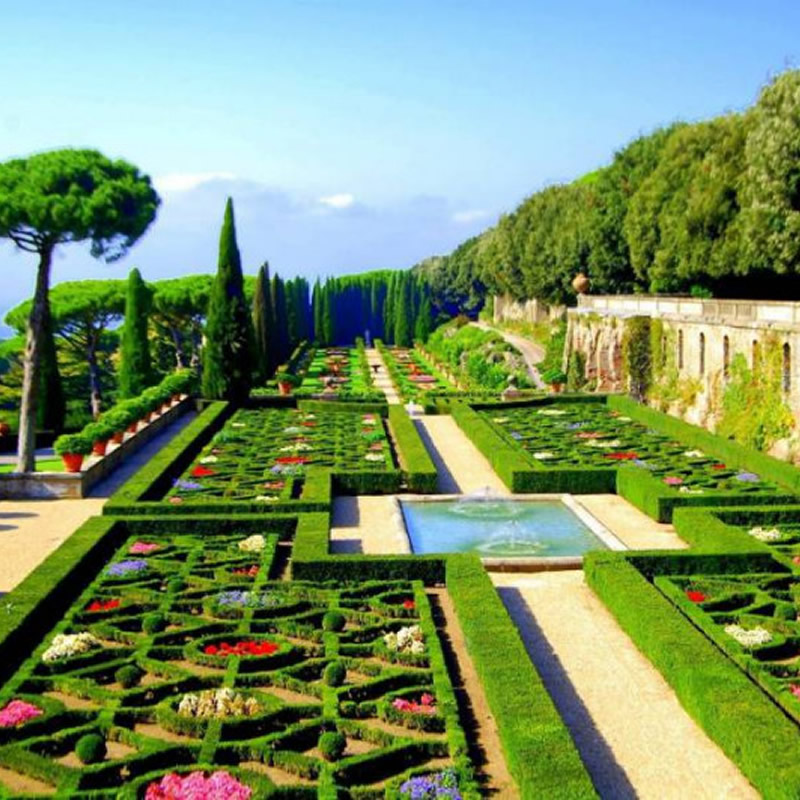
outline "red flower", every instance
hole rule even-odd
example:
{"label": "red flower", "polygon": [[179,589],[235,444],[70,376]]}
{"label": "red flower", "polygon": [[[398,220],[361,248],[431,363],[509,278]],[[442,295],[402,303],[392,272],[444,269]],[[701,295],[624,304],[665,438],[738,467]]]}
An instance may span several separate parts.
{"label": "red flower", "polygon": [[216,474],[214,470],[209,468],[202,465],[198,465],[193,469],[191,473],[192,477],[200,478],[210,476]]}
{"label": "red flower", "polygon": [[204,652],[208,655],[213,655],[223,657],[234,655],[243,656],[254,656],[271,655],[279,650],[279,645],[273,642],[267,641],[258,642],[250,640],[248,641],[240,641],[231,646],[228,642],[223,642],[218,646],[210,645],[205,648]]}
{"label": "red flower", "polygon": [[410,599],[407,599],[402,602],[403,608],[410,610],[415,608],[415,604],[414,600]]}
{"label": "red flower", "polygon": [[726,469],[726,465],[722,463],[720,463],[712,465],[712,469],[719,470],[721,470]]}
{"label": "red flower", "polygon": [[116,609],[121,605],[120,600],[114,599],[103,602],[99,601],[94,601],[85,609],[90,612],[102,612]]}
{"label": "red flower", "polygon": [[283,464],[304,464],[309,462],[311,460],[309,458],[301,456],[288,456],[284,457],[279,457],[276,459],[276,463]]}
{"label": "red flower", "polygon": [[615,452],[603,454],[606,459],[607,458],[617,460],[633,460],[639,457],[637,453],[633,452]]}
{"label": "red flower", "polygon": [[204,650],[205,654],[210,655],[217,655],[218,651],[217,647],[213,645],[208,645]]}
{"label": "red flower", "polygon": [[695,590],[687,590],[686,595],[689,600],[695,603],[703,602],[707,599],[707,595],[699,591]]}

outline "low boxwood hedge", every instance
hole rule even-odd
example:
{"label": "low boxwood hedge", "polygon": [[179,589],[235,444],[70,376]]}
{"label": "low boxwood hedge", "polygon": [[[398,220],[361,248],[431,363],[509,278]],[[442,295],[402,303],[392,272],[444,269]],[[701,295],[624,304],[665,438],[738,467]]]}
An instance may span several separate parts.
{"label": "low boxwood hedge", "polygon": [[409,492],[427,493],[435,493],[437,489],[437,470],[423,442],[413,421],[401,406],[392,405],[389,409],[389,424],[394,437],[407,488]]}
{"label": "low boxwood hedge", "polygon": [[[786,799],[800,797],[800,742],[795,724],[729,659],[642,575],[626,555],[606,553],[588,553],[584,565],[587,582],[600,597],[635,644],[661,673],[670,685],[687,711],[765,797]],[[687,561],[686,566],[697,566]]]}

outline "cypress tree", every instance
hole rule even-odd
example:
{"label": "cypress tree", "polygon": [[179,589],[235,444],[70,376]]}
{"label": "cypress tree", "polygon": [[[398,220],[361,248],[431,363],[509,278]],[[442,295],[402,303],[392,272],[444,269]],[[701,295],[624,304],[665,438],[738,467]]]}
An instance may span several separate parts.
{"label": "cypress tree", "polygon": [[383,313],[384,335],[386,344],[394,344],[395,315],[396,288],[398,273],[394,273],[389,278]]}
{"label": "cypress tree", "polygon": [[330,346],[334,344],[334,313],[333,302],[334,300],[333,281],[329,279],[325,283],[323,290],[322,329],[322,338],[325,345]]}
{"label": "cypress tree", "polygon": [[299,301],[299,277],[286,282],[285,287],[287,315],[287,333],[289,344],[289,350],[293,349],[299,342],[301,338],[301,327]]}
{"label": "cypress tree", "polygon": [[240,256],[237,244],[232,200],[228,197],[220,239],[218,269],[210,295],[205,334],[206,338],[202,382],[203,396],[212,399],[224,399],[240,403],[248,398],[251,383],[253,338],[251,317],[245,300]]}
{"label": "cypress tree", "polygon": [[433,312],[431,299],[428,291],[424,291],[423,298],[416,318],[414,330],[414,338],[420,342],[425,343],[432,332],[433,326]]}
{"label": "cypress tree", "polygon": [[322,331],[323,327],[322,321],[323,305],[322,288],[318,277],[314,284],[312,296],[313,335],[313,340],[321,344]]}
{"label": "cypress tree", "polygon": [[40,371],[40,397],[37,409],[37,430],[45,430],[59,433],[63,430],[66,413],[66,401],[57,360],[57,352],[53,332],[52,319],[48,311],[43,331],[43,335]]}
{"label": "cypress tree", "polygon": [[151,291],[144,282],[138,269],[134,268],[129,275],[125,308],[125,320],[122,333],[120,351],[119,390],[122,398],[137,397],[152,381],[152,370],[148,336],[148,322],[152,296]]}
{"label": "cypress tree", "polygon": [[271,286],[275,325],[275,348],[277,364],[284,364],[290,355],[290,346],[288,326],[286,291],[284,281],[277,274],[273,277]]}
{"label": "cypress tree", "polygon": [[411,281],[402,275],[397,283],[394,318],[394,341],[396,345],[409,348],[412,344],[413,323],[411,316],[412,311],[411,294]]}
{"label": "cypress tree", "polygon": [[257,278],[253,303],[253,317],[256,375],[261,382],[266,381],[271,377],[277,365],[274,356],[274,317],[272,305],[269,269],[269,265],[266,261],[259,270]]}

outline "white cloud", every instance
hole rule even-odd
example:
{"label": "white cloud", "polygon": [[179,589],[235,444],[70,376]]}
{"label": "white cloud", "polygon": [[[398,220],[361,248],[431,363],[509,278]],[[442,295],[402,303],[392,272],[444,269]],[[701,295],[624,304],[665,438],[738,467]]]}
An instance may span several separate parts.
{"label": "white cloud", "polygon": [[482,219],[488,216],[488,211],[477,209],[460,211],[459,211],[452,214],[452,220],[457,223],[468,223]]}
{"label": "white cloud", "polygon": [[351,207],[355,202],[355,198],[353,194],[349,193],[339,193],[328,196],[320,197],[318,200],[319,203],[334,209],[338,209],[339,210]]}
{"label": "white cloud", "polygon": [[193,190],[205,183],[216,180],[233,180],[235,175],[229,172],[219,171],[217,172],[187,173],[172,173],[161,176],[155,178],[154,182],[157,189],[161,192],[184,192]]}

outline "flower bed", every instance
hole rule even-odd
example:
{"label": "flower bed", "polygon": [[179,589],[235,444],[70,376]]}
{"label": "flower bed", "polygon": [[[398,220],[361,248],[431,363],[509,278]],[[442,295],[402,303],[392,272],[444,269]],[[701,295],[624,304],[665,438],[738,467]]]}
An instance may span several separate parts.
{"label": "flower bed", "polygon": [[[108,558],[51,632],[0,690],[0,759],[6,769],[35,775],[63,796],[89,786],[93,797],[269,797],[273,776],[298,796],[317,786],[320,776],[342,796],[368,796],[371,785],[383,781],[392,792],[421,772],[451,761],[458,791],[473,799],[478,796],[453,693],[423,587],[403,580],[334,585],[267,580],[279,535],[201,534],[184,525],[180,532],[127,537]],[[81,768],[70,754],[87,732],[120,746],[101,748],[100,763]],[[404,718],[402,736],[373,726],[387,708]],[[343,737],[344,752],[316,756],[319,741],[334,730]],[[133,560],[145,561],[147,569],[120,576],[111,567]],[[215,615],[229,606],[237,608],[236,618]],[[269,779],[252,764],[263,761],[271,770]],[[395,758],[405,747],[414,758]],[[140,532],[151,523],[139,521]]]}
{"label": "flower bed", "polygon": [[248,501],[267,505],[296,498],[299,494],[309,470],[322,467],[332,468],[341,473],[387,473],[397,468],[382,417],[371,413],[327,412],[314,413],[295,409],[251,409],[238,411],[202,451],[180,478],[176,479],[165,500],[173,504],[200,503],[216,500]]}
{"label": "flower bed", "polygon": [[527,407],[487,409],[478,412],[504,440],[523,450],[538,470],[559,470],[577,468],[608,468],[623,464],[657,481],[665,492],[686,496],[729,494],[749,495],[774,493],[778,487],[754,472],[728,466],[712,455],[653,430],[627,416],[611,410],[603,403],[564,403]]}

